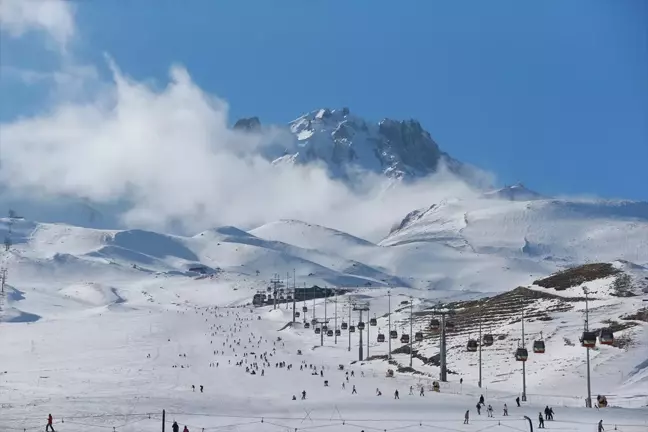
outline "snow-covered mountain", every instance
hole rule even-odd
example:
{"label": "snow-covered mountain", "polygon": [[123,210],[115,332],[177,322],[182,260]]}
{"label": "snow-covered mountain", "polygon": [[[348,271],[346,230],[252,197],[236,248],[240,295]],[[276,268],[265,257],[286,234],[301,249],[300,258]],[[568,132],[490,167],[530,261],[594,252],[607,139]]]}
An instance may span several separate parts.
{"label": "snow-covered mountain", "polygon": [[535,195],[532,200],[502,199],[494,200],[490,197],[467,200],[449,200],[409,213],[402,221],[380,244],[386,246],[417,243],[430,244],[442,244],[455,250],[480,255],[491,255],[560,266],[621,259],[644,264],[648,264],[648,203],[627,201],[575,200],[541,199]]}
{"label": "snow-covered mountain", "polygon": [[[359,171],[385,175],[389,178],[407,181],[424,177],[437,172],[442,167],[458,175],[470,183],[485,186],[478,170],[453,158],[441,150],[428,131],[424,130],[419,122],[413,119],[400,121],[386,118],[378,122],[371,122],[351,113],[348,108],[332,109],[323,108],[305,114],[289,123],[288,128],[294,139],[288,146],[283,149],[284,154],[276,156],[274,162],[278,164],[306,164],[317,163],[324,166],[333,178],[353,180]],[[254,131],[261,127],[258,118],[239,119],[234,126],[237,130]]]}

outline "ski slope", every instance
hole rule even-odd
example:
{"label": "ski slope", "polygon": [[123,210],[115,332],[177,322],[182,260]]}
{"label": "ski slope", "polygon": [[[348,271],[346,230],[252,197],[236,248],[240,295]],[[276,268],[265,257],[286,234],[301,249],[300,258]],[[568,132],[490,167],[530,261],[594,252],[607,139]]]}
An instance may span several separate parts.
{"label": "ski slope", "polygon": [[[637,284],[648,279],[646,223],[642,205],[621,203],[577,204],[547,200],[520,201],[486,199],[446,202],[410,215],[379,245],[327,227],[291,220],[276,221],[248,231],[232,227],[214,228],[189,237],[139,230],[100,230],[22,220],[0,219],[0,235],[11,238],[12,245],[0,258],[9,271],[0,320],[0,343],[10,349],[3,351],[0,373],[0,430],[42,429],[48,412],[54,414],[57,431],[95,430],[140,431],[159,430],[162,411],[190,429],[255,431],[306,430],[463,430],[527,430],[524,414],[534,419],[547,404],[555,408],[557,419],[546,427],[569,431],[591,431],[599,420],[622,431],[646,431],[648,415],[647,323],[639,321],[615,334],[633,342],[625,348],[602,346],[592,351],[592,392],[605,394],[613,408],[598,411],[583,409],[585,392],[585,352],[576,342],[582,329],[584,305],[578,285],[561,291],[533,283],[566,267],[604,259]],[[530,355],[526,375],[528,402],[518,409],[513,399],[521,393],[520,365],[511,355],[521,340],[515,307],[491,322],[486,331],[505,337],[483,351],[483,387],[478,389],[478,356],[465,350],[467,340],[475,336],[475,322],[448,336],[448,366],[452,372],[438,395],[430,390],[440,368],[414,357],[412,365],[420,374],[397,371],[394,378],[384,377],[388,368],[408,367],[409,355],[394,353],[392,365],[381,357],[358,363],[359,333],[342,332],[339,338],[324,336],[324,347],[320,347],[320,336],[302,326],[302,318],[327,317],[331,325],[358,324],[358,312],[350,312],[350,304],[367,301],[378,325],[364,332],[363,356],[387,356],[389,343],[377,343],[376,335],[388,329],[387,311],[391,309],[391,329],[409,333],[411,300],[412,332],[425,331],[426,338],[412,346],[426,359],[438,354],[438,338],[428,333],[429,309],[439,301],[465,301],[505,293],[519,285],[555,297],[535,300],[530,308],[548,313],[550,320],[528,319],[526,344],[542,335],[548,347],[544,356]],[[291,327],[292,311],[286,304],[252,309],[244,306],[277,274],[286,285],[345,287],[351,291],[337,298],[308,300],[295,306],[308,309]],[[598,328],[611,319],[625,324],[623,317],[643,308],[642,297],[616,297],[614,276],[588,281],[592,294],[590,324]],[[248,373],[235,363],[261,353],[271,353],[263,376]],[[477,416],[474,407],[480,394],[495,408],[495,417]],[[299,369],[302,360],[324,371],[324,378]],[[462,425],[465,410],[471,410],[471,424]],[[348,383],[340,365],[355,374]],[[504,403],[511,409],[509,419],[501,416]],[[204,392],[192,391],[191,385],[204,385]],[[556,307],[562,297],[570,307]],[[274,367],[280,361],[294,368]],[[393,339],[392,350],[403,345]],[[350,394],[355,383],[359,394]],[[308,398],[298,400],[305,389]]]}
{"label": "ski slope", "polygon": [[[155,431],[160,429],[162,409],[166,410],[167,428],[174,419],[191,431],[221,427],[225,430],[258,431],[309,430],[316,427],[324,431],[397,430],[402,429],[462,431],[526,429],[524,414],[536,421],[538,412],[549,404],[556,412],[556,420],[546,427],[570,431],[590,431],[601,418],[606,427],[629,432],[645,430],[648,420],[647,409],[612,408],[599,411],[582,409],[582,388],[573,388],[570,382],[546,395],[533,379],[528,384],[528,402],[517,408],[513,399],[519,394],[518,380],[510,380],[507,386],[476,388],[473,375],[465,374],[463,386],[455,376],[442,385],[441,393],[431,392],[432,377],[396,374],[395,378],[385,378],[385,362],[350,363],[356,358],[357,337],[353,338],[351,352],[347,351],[347,333],[335,343],[327,337],[324,347],[318,347],[320,338],[300,326],[283,328],[291,318],[291,310],[266,307],[252,310],[236,305],[247,300],[246,294],[232,291],[221,297],[204,297],[199,291],[209,289],[207,281],[184,281],[164,286],[178,296],[176,303],[152,293],[153,301],[127,300],[129,307],[108,307],[93,315],[76,314],[3,329],[0,339],[13,348],[3,355],[1,424],[5,430],[42,428],[48,412],[54,414],[56,430],[75,432],[115,427],[119,431]],[[474,406],[481,393],[495,409],[494,419],[476,415]],[[269,365],[260,365],[256,376],[245,371],[261,353],[267,353]],[[383,295],[369,291],[363,295],[376,295],[375,307],[383,308]],[[339,320],[344,313],[345,296],[339,296]],[[462,425],[465,410],[472,412],[470,424]],[[316,315],[324,314],[323,301],[317,301]],[[509,418],[501,416],[505,402],[510,410]],[[313,375],[312,365],[325,375]],[[274,366],[281,361],[293,369]],[[394,391],[399,390],[400,400],[394,400]],[[302,390],[306,392],[306,400],[300,400]],[[338,364],[345,364],[345,371],[339,371]],[[347,382],[345,372],[354,372]],[[358,394],[351,394],[354,384]],[[334,304],[328,303],[329,314]]]}

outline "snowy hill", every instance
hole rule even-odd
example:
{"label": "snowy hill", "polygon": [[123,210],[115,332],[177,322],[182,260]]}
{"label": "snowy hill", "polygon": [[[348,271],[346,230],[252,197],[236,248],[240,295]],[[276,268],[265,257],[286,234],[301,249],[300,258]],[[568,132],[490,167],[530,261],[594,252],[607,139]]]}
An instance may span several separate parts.
{"label": "snowy hill", "polygon": [[[322,226],[286,219],[246,231],[233,227],[214,228],[188,237],[138,230],[101,230],[23,220],[0,219],[0,235],[12,238],[11,249],[2,253],[1,266],[9,269],[5,295],[0,297],[0,343],[13,348],[3,353],[2,387],[0,424],[12,428],[30,428],[46,411],[65,419],[65,430],[75,432],[98,426],[141,432],[158,430],[160,406],[172,418],[191,426],[190,430],[236,424],[239,430],[282,430],[301,427],[305,408],[316,410],[320,431],[339,430],[341,424],[330,421],[332,411],[347,419],[384,419],[351,423],[374,429],[386,421],[395,428],[407,426],[420,412],[430,413],[423,420],[434,429],[460,418],[482,393],[498,411],[507,403],[518,428],[526,427],[519,415],[533,415],[550,403],[562,415],[555,423],[575,432],[586,431],[601,418],[610,423],[622,418],[628,432],[643,430],[648,414],[636,409],[648,404],[645,350],[648,334],[641,294],[648,282],[645,254],[643,206],[636,203],[583,203],[540,200],[524,202],[482,199],[472,202],[448,202],[411,215],[380,245]],[[617,343],[592,350],[593,393],[606,394],[611,405],[624,408],[593,413],[581,409],[584,390],[584,350],[576,344],[583,317],[582,283],[592,289],[591,327],[614,326]],[[252,295],[267,288],[276,272],[282,277],[281,286],[327,286],[353,288],[335,298],[300,301],[295,309],[302,314],[293,325],[291,304],[250,308]],[[448,335],[449,382],[442,383],[440,395],[430,391],[438,373],[438,335],[429,328],[431,307],[440,301],[456,309],[455,330]],[[530,356],[527,366],[528,403],[516,409],[513,399],[520,391],[520,369],[512,354],[518,343],[520,310],[525,309],[528,342],[543,336],[548,352]],[[483,303],[485,331],[496,335],[496,343],[483,352],[483,388],[477,388],[477,355],[465,351],[467,340],[478,335],[478,309]],[[367,325],[363,344],[372,360],[357,362],[358,333],[340,329],[342,321],[355,326],[359,318],[351,305],[368,301],[376,326]],[[414,343],[413,374],[406,348],[397,338],[391,342],[393,359],[386,362],[389,343],[376,341],[378,332],[386,333],[390,309],[392,329],[399,333],[423,332],[423,341]],[[301,322],[327,317],[330,326],[341,330],[340,337],[319,336]],[[616,259],[553,274],[580,259],[590,260],[600,255]],[[364,397],[358,398],[340,384],[347,381],[339,365],[356,373],[349,381]],[[544,254],[530,253],[523,245],[545,241]],[[302,361],[316,366],[325,376],[298,369]],[[472,424],[458,430],[475,431],[484,422],[473,413]],[[304,390],[309,395],[305,401],[290,400]],[[394,378],[384,377],[388,367],[397,370]],[[256,369],[263,352],[273,354]],[[276,426],[266,423],[280,411]],[[206,395],[189,387],[204,385]],[[399,389],[402,401],[390,396]],[[282,361],[294,368],[274,366]],[[502,425],[510,421],[496,414]],[[387,397],[375,397],[377,388]]]}
{"label": "snowy hill", "polygon": [[415,243],[429,243],[442,244],[459,251],[481,255],[485,254],[519,260],[529,260],[558,266],[621,259],[642,264],[648,263],[648,203],[623,201],[546,200],[520,201],[477,199],[447,201],[408,214],[397,228],[380,243],[383,247]]}

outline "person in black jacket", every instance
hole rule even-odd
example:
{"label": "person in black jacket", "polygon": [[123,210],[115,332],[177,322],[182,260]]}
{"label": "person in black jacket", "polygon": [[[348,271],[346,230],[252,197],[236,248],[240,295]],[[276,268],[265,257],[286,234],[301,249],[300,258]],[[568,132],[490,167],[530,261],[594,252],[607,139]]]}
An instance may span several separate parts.
{"label": "person in black jacket", "polygon": [[179,432],[179,426],[176,421],[174,421],[172,427],[172,432]]}

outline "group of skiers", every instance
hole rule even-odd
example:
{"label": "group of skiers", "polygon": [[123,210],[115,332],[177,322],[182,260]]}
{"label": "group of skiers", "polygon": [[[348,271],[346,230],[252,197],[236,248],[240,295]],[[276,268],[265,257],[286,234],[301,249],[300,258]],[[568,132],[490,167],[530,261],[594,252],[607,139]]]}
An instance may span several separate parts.
{"label": "group of skiers", "polygon": [[[244,317],[236,310],[229,310],[224,311],[214,308],[213,314],[207,313],[217,318],[229,318],[234,317],[235,321],[227,327],[215,324],[209,325],[209,330],[206,334],[210,340],[210,345],[214,345],[214,338],[221,335],[226,335],[220,350],[213,350],[213,356],[230,354],[236,358],[235,367],[244,367],[247,374],[265,376],[265,370],[272,367],[272,360],[276,369],[292,370],[292,365],[282,361],[274,361],[272,358],[277,356],[277,347],[284,348],[284,342],[279,338],[273,342],[270,350],[266,349],[260,354],[260,350],[269,345],[269,340],[250,331],[246,344],[239,335],[249,328],[249,321],[262,319],[260,315],[254,318]],[[324,378],[324,368],[302,361],[299,370],[304,371],[309,371],[311,375],[319,376],[323,381],[325,387],[329,387],[329,380]],[[347,382],[352,385],[351,392],[352,396],[358,394],[356,384],[350,383],[350,378],[355,378],[355,371],[346,371],[342,383],[342,389],[346,389]],[[539,428],[544,428],[544,420],[554,420],[554,410],[548,406],[544,410],[544,418],[542,412],[539,413]],[[493,408],[491,404],[486,405],[482,394],[476,406],[478,415],[481,415],[481,407],[486,407],[488,417],[493,417]],[[46,432],[55,432],[53,425],[53,416],[49,414],[46,428]],[[172,426],[172,432],[181,432],[178,423],[174,420]],[[466,410],[464,418],[464,424],[469,424],[470,410]],[[219,367],[220,362],[210,361],[208,367]],[[509,416],[506,402],[503,407],[503,416]],[[419,396],[425,396],[424,386],[419,386]],[[189,368],[190,364],[177,364],[172,367]],[[604,432],[602,420],[598,423],[598,432]],[[307,395],[306,390],[301,390],[301,400],[305,400]],[[396,400],[401,399],[397,388],[393,394]],[[409,386],[409,395],[414,395],[414,386]],[[186,352],[178,354],[183,360],[187,358]],[[376,387],[376,396],[382,396],[382,391]],[[200,393],[204,393],[204,385],[198,385]],[[518,396],[515,400],[518,407],[520,407],[520,399]],[[185,425],[182,432],[189,432],[189,428]],[[194,393],[197,387],[192,384],[191,388]],[[297,396],[293,395],[291,400],[297,400]],[[194,312],[205,314],[198,309]],[[361,377],[364,377],[364,372],[360,371]],[[344,370],[343,366],[339,366],[339,370]],[[231,358],[227,363],[231,365]],[[209,322],[207,317],[204,322]],[[298,355],[302,354],[300,349]],[[151,358],[150,353],[147,358]]]}

